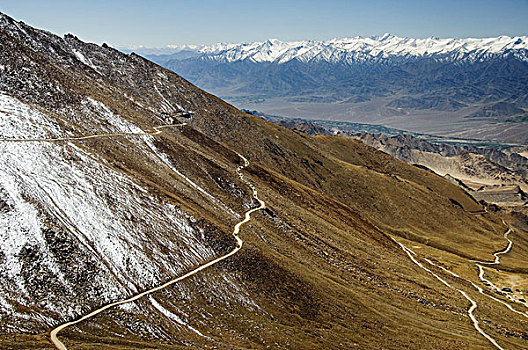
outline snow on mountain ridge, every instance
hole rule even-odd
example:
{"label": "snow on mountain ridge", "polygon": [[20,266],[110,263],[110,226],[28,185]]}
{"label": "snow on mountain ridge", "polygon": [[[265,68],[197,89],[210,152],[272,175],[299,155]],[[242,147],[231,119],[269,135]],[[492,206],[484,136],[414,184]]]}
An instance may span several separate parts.
{"label": "snow on mountain ridge", "polygon": [[462,57],[466,55],[477,57],[498,54],[503,54],[511,50],[516,51],[528,50],[528,36],[511,37],[507,36],[501,36],[493,38],[468,38],[464,39],[450,38],[443,39],[431,37],[423,39],[405,38],[386,34],[379,37],[358,37],[338,39],[333,39],[325,41],[302,41],[284,42],[277,39],[272,39],[261,42],[234,44],[217,44],[201,47],[196,51],[208,58],[220,61],[231,62],[248,60],[254,62],[267,62],[284,63],[294,59],[305,62],[312,60],[334,62],[342,61],[350,63],[352,60],[359,61],[375,58],[386,58],[402,56],[409,56],[414,57],[440,55],[454,55],[454,57]]}

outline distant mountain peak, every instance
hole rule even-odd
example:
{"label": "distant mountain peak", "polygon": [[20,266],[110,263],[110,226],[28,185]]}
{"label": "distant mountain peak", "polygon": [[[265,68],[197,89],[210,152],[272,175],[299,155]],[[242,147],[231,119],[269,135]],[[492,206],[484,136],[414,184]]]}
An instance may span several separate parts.
{"label": "distant mountain peak", "polygon": [[381,36],[377,38],[379,39],[377,40],[381,41],[395,37],[396,36],[394,36],[389,33],[386,33]]}

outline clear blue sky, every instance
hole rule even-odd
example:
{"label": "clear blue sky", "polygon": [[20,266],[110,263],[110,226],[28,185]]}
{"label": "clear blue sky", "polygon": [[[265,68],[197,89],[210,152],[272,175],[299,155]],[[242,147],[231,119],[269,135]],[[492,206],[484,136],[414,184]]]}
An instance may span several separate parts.
{"label": "clear blue sky", "polygon": [[14,0],[8,1],[0,0],[0,11],[29,24],[58,34],[73,33],[83,40],[99,43],[106,42],[111,45],[121,47],[140,45],[151,47],[162,47],[169,44],[209,44],[217,42],[245,42],[277,38],[283,40],[313,39],[318,40],[339,37],[380,35],[387,32],[401,36],[416,37],[480,37],[504,35],[528,35],[528,0],[413,0],[409,1],[367,0],[307,0],[303,1],[287,0],[225,0],[221,1],[203,0],[146,1],[128,0],[103,1],[99,0]]}

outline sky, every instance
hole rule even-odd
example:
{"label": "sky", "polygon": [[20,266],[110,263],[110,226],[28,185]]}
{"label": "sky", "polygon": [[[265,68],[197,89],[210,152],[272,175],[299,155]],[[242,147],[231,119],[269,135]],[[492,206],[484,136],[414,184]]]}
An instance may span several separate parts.
{"label": "sky", "polygon": [[276,38],[284,41],[301,40],[322,40],[347,37],[380,35],[388,33],[400,36],[422,38],[431,36],[440,37],[486,37],[502,35],[528,35],[528,0],[395,0],[325,0],[222,0],[218,1],[206,0],[153,0],[149,1],[127,0],[104,1],[100,0],[0,0],[0,11],[28,24],[60,35],[71,33],[83,40],[122,48],[149,47],[165,47],[169,45],[196,44],[211,44],[219,42],[250,42]]}

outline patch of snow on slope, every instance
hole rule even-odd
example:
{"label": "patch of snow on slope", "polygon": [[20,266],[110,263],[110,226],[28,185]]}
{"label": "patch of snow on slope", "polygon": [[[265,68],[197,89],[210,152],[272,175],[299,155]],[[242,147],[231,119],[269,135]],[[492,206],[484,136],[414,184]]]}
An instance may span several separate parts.
{"label": "patch of snow on slope", "polygon": [[14,98],[0,91],[0,112],[2,116],[0,119],[0,138],[11,139],[52,138],[60,136],[60,130],[58,126],[47,118],[41,113],[31,108]]}
{"label": "patch of snow on slope", "polygon": [[3,191],[7,193],[5,200],[10,209],[0,212],[0,239],[3,243],[1,249],[3,257],[1,268],[9,278],[15,281],[16,287],[22,291],[26,291],[23,281],[20,278],[23,266],[18,258],[18,256],[23,247],[29,244],[35,244],[42,245],[41,221],[36,209],[22,198],[21,191],[13,179],[8,177],[2,172],[0,175],[0,185]]}
{"label": "patch of snow on slope", "polygon": [[203,337],[209,338],[196,329],[191,326],[183,321],[179,316],[171,312],[165,308],[160,304],[151,296],[149,296],[149,300],[154,307],[165,316],[170,319],[176,322],[176,323],[189,329],[195,333]]}
{"label": "patch of snow on slope", "polygon": [[213,202],[217,204],[224,210],[230,213],[234,217],[238,218],[241,216],[209,193],[193,181],[186,176],[173,166],[166,154],[165,154],[157,149],[153,142],[153,138],[149,136],[145,136],[145,140],[147,144],[157,157],[170,169],[185,180],[187,182],[194,188],[203,194]]}
{"label": "patch of snow on slope", "polygon": [[103,103],[99,101],[95,100],[88,96],[82,103],[85,108],[86,113],[99,119],[96,126],[105,128],[105,131],[113,133],[143,133],[144,131],[140,128],[134,124],[126,120],[120,116],[115,114]]}
{"label": "patch of snow on slope", "polygon": [[90,67],[96,71],[96,72],[100,73],[99,69],[87,58],[80,52],[76,50],[73,50],[74,55],[84,64]]}

